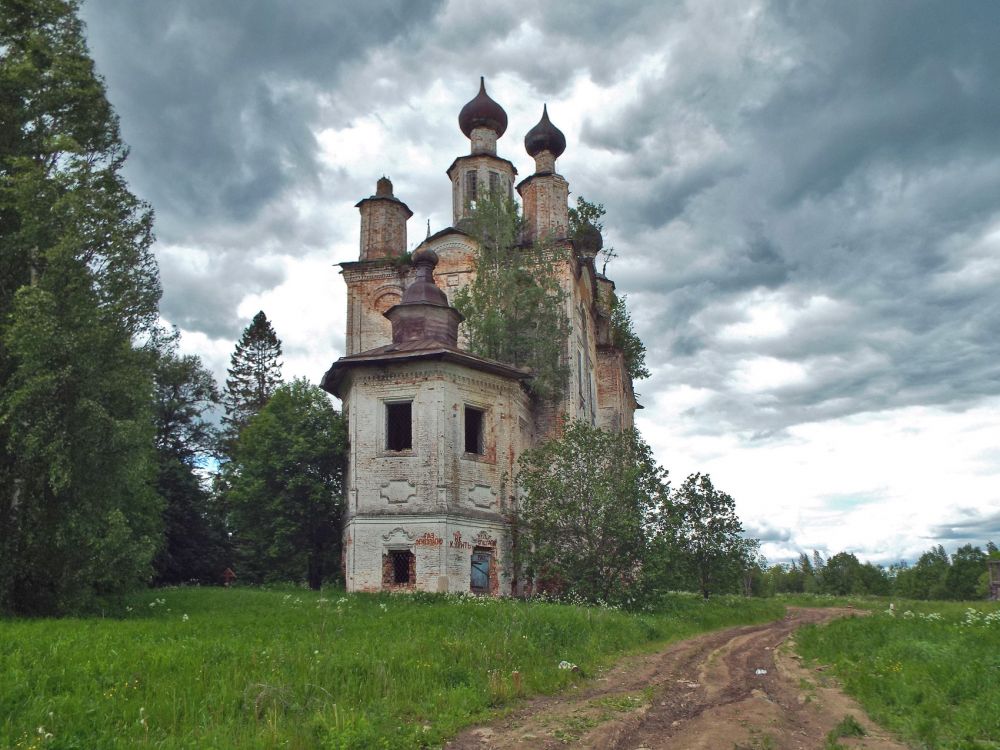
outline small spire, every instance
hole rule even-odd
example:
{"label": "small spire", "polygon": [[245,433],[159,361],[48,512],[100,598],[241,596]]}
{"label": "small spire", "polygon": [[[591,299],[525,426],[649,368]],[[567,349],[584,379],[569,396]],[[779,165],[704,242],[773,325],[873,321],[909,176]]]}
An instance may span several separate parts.
{"label": "small spire", "polygon": [[427,222],[426,238],[429,239],[431,235],[430,222],[429,218],[428,217]]}

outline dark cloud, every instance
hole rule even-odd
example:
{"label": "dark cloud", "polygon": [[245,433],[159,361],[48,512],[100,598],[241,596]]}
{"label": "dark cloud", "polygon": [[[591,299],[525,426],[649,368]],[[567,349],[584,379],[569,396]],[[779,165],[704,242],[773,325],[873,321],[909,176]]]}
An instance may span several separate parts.
{"label": "dark cloud", "polygon": [[972,543],[982,545],[988,540],[1000,540],[1000,511],[989,512],[985,513],[976,509],[963,509],[958,511],[956,517],[930,529],[930,537],[942,541],[948,546],[947,541],[956,544]]}
{"label": "dark cloud", "polygon": [[[381,1],[356,5],[225,1],[146,4],[114,0],[89,0],[84,7],[91,45],[134,152],[128,168],[133,186],[156,207],[160,238],[218,253],[205,271],[164,260],[165,314],[191,330],[233,335],[239,300],[280,281],[276,271],[254,263],[254,255],[313,251],[356,231],[298,214],[297,197],[318,194],[347,206],[370,192],[379,164],[366,181],[319,162],[318,129],[345,127],[363,117],[393,116],[392,150],[444,158],[435,167],[418,160],[393,177],[399,194],[418,214],[409,232],[417,240],[428,217],[437,229],[449,222],[449,193],[442,170],[465,145],[455,127],[456,111],[482,73],[534,104],[566,96],[580,77],[618,89],[590,112],[560,162],[574,192],[607,205],[607,234],[620,256],[608,269],[632,304],[655,377],[638,388],[648,393],[683,385],[715,393],[687,415],[705,432],[737,431],[747,439],[770,440],[791,425],[917,403],[960,409],[1000,390],[1000,273],[996,265],[1000,203],[1000,45],[995,44],[1000,7],[992,3],[887,5],[856,1],[829,5],[771,1],[744,13],[722,4],[551,3],[491,7],[489,18],[462,3]],[[802,368],[803,379],[745,386],[746,362],[763,356]],[[786,329],[773,335],[721,336],[722,330],[749,320],[766,303],[779,305]],[[531,122],[513,121],[501,152],[524,163],[518,140]],[[426,111],[413,102],[439,91],[454,92],[456,106]],[[600,170],[589,163],[594,153],[603,155]]]}
{"label": "dark cloud", "polygon": [[776,527],[764,522],[757,524],[750,522],[744,524],[744,530],[747,537],[757,539],[762,543],[769,543],[786,542],[790,541],[792,537],[792,533],[790,529]]}
{"label": "dark cloud", "polygon": [[294,185],[317,183],[315,133],[322,110],[321,99],[336,91],[353,64],[370,56],[379,46],[418,32],[440,6],[436,1],[379,0],[351,5],[310,0],[291,4],[237,0],[136,3],[129,0],[91,0],[83,6],[90,46],[106,79],[133,155],[126,170],[135,190],[156,206],[160,238],[173,242],[199,242],[206,225],[246,222]]}
{"label": "dark cloud", "polygon": [[[674,383],[717,389],[717,396],[699,408],[706,430],[778,431],[791,424],[914,404],[965,405],[1000,391],[1000,300],[997,267],[982,260],[996,257],[1000,199],[1000,94],[992,73],[1000,69],[1000,47],[991,41],[1000,20],[999,7],[981,2],[956,13],[940,5],[916,4],[903,13],[891,6],[856,3],[832,7],[774,3],[744,29],[723,29],[740,62],[721,77],[717,66],[680,56],[686,44],[678,40],[665,73],[647,79],[635,101],[584,128],[583,140],[606,149],[624,144],[613,182],[605,188],[611,228],[621,257],[638,256],[637,263],[610,269],[624,289],[638,288],[658,312],[639,328],[647,341],[656,339],[654,369],[668,366]],[[835,302],[826,313],[790,320],[787,332],[773,337],[719,340],[718,309],[749,319],[763,289],[793,305],[821,295]],[[733,388],[747,356],[769,356],[802,366],[808,375],[803,383],[778,383],[751,393]],[[700,145],[690,135],[691,124],[715,136]],[[703,18],[689,16],[682,21],[695,38]]]}

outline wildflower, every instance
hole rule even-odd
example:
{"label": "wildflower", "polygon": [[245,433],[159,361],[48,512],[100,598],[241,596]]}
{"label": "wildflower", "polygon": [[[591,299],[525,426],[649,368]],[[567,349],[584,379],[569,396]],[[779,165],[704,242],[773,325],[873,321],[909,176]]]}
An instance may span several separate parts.
{"label": "wildflower", "polygon": [[387,610],[387,605],[384,603],[380,603],[380,609],[384,612],[388,611]]}
{"label": "wildflower", "polygon": [[189,617],[186,613],[182,615],[182,621],[185,622],[189,621]]}

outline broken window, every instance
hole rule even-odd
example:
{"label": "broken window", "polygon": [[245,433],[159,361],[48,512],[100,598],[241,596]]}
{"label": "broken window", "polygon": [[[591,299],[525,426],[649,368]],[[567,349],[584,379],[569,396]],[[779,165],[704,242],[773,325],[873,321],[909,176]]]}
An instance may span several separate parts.
{"label": "broken window", "polygon": [[473,207],[477,199],[478,179],[476,171],[470,171],[465,173],[465,203],[466,207]]}
{"label": "broken window", "polygon": [[489,171],[489,188],[491,193],[495,195],[499,194],[501,187],[501,177],[499,173],[494,171]]}
{"label": "broken window", "polygon": [[472,554],[471,559],[470,584],[470,590],[475,593],[489,593],[490,587],[490,570],[492,558],[492,554],[490,551],[475,549]]}
{"label": "broken window", "polygon": [[414,583],[414,569],[415,557],[411,550],[389,550],[389,582],[395,585],[405,585]]}
{"label": "broken window", "polygon": [[386,449],[393,451],[412,450],[412,400],[403,402],[391,402],[386,404]]}
{"label": "broken window", "polygon": [[464,414],[465,420],[465,434],[464,436],[465,452],[480,455],[484,454],[484,441],[483,437],[484,417],[484,411],[475,407],[465,406]]}

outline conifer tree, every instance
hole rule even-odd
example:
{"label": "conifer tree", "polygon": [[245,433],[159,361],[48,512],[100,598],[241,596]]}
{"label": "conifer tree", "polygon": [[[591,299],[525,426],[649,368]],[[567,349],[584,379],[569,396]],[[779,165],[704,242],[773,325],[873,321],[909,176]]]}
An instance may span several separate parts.
{"label": "conifer tree", "polygon": [[0,4],[0,412],[0,609],[28,613],[58,613],[89,605],[97,596],[116,593],[146,580],[160,536],[160,501],[153,488],[153,441],[150,397],[152,360],[148,343],[156,324],[160,290],[157,267],[151,251],[152,211],[129,191],[120,173],[127,151],[120,138],[117,121],[87,52],[76,3],[69,0],[3,0]]}
{"label": "conifer tree", "polygon": [[224,417],[226,452],[231,453],[233,445],[250,420],[263,409],[282,382],[281,373],[281,343],[263,311],[259,311],[245,330],[232,355],[223,402],[226,413]]}
{"label": "conifer tree", "polygon": [[227,542],[222,514],[205,486],[198,470],[213,455],[218,443],[216,431],[207,414],[220,400],[214,378],[195,355],[180,356],[177,351],[177,330],[159,343],[154,382],[154,412],[157,488],[164,501],[164,544],[154,560],[155,582],[172,584],[192,581],[217,582],[228,563]]}

